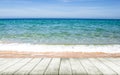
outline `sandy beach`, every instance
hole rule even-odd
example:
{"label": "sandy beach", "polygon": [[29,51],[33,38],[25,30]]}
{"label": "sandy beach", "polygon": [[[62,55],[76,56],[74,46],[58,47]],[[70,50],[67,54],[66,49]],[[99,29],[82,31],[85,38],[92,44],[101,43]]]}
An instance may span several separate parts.
{"label": "sandy beach", "polygon": [[24,57],[29,58],[35,58],[44,57],[48,57],[52,58],[50,57],[59,58],[57,57],[62,58],[91,58],[95,57],[93,58],[100,57],[116,57],[114,58],[120,57],[120,53],[110,53],[96,52],[25,52],[11,51],[0,51],[0,58],[26,58]]}
{"label": "sandy beach", "polygon": [[54,57],[69,58],[84,58],[99,57],[120,57],[120,45],[38,45],[28,44],[12,43],[1,43],[0,46],[0,58],[10,58],[25,57]]}

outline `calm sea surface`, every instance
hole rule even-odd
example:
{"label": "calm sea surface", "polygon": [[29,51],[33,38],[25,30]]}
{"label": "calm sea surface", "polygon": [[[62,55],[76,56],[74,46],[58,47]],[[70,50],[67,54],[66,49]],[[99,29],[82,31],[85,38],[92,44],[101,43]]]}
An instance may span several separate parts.
{"label": "calm sea surface", "polygon": [[10,19],[0,19],[0,41],[5,42],[22,43],[43,44],[120,44],[120,20],[102,19]]}

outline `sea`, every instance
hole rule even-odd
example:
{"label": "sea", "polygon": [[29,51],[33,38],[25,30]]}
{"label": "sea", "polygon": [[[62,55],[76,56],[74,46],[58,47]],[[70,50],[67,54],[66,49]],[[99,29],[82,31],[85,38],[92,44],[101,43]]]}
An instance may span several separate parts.
{"label": "sea", "polygon": [[[6,43],[12,44],[14,43],[17,47],[19,43],[20,44],[29,44],[30,46],[33,45],[117,45],[118,51],[120,51],[120,19],[78,19],[56,18],[40,18],[34,19],[36,18],[31,18],[25,19],[27,18],[23,18],[21,19],[0,19],[0,45],[1,49],[3,49],[3,44]],[[10,46],[10,50],[12,48],[14,48]],[[5,48],[6,46],[6,45],[4,46]],[[113,46],[109,47],[112,48],[112,47]],[[17,42],[17,46],[16,44]],[[14,46],[13,44],[12,46]],[[26,47],[28,47],[27,45]],[[71,48],[73,48],[72,46]]]}

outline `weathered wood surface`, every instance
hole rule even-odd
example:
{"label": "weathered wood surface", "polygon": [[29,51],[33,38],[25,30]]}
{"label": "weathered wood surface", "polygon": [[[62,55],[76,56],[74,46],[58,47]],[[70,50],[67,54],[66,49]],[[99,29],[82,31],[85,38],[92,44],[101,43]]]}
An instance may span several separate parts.
{"label": "weathered wood surface", "polygon": [[120,75],[120,58],[0,58],[0,75]]}

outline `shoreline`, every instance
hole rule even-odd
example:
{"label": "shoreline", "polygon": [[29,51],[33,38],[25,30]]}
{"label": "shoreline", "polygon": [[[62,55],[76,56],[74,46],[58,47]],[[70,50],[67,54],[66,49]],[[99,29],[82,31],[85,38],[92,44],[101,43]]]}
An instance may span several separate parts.
{"label": "shoreline", "polygon": [[48,45],[34,44],[18,43],[2,43],[1,41],[0,46],[0,58],[35,58],[46,57],[51,58],[49,57],[60,58],[58,57],[63,58],[90,58],[94,57],[95,58],[100,57],[104,58],[105,57],[116,57],[114,58],[120,57],[120,46],[119,44],[117,45],[118,44],[114,45]]}
{"label": "shoreline", "polygon": [[114,45],[47,45],[35,44],[21,43],[0,43],[0,51],[16,51],[21,52],[21,51],[25,52],[23,51],[28,52],[96,52],[111,53],[120,53],[120,45],[119,44],[117,45],[118,44]]}

